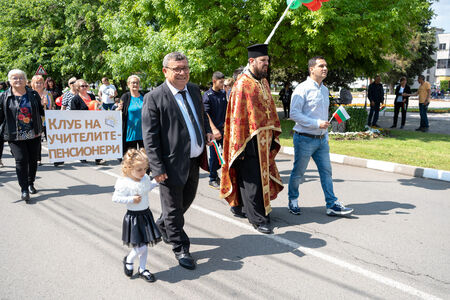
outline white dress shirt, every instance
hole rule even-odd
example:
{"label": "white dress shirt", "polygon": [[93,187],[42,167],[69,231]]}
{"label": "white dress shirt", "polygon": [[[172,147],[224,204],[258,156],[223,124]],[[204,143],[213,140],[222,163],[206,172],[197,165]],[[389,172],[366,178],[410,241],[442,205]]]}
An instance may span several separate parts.
{"label": "white dress shirt", "polygon": [[[200,146],[198,145],[195,130],[192,123],[190,118],[182,96],[179,92],[180,90],[177,89],[166,80],[166,84],[167,84],[175,99],[183,115],[190,137],[191,142],[190,157],[192,158],[200,156],[202,154],[204,146],[204,136],[201,137],[202,145]],[[194,105],[192,99],[186,86],[185,86],[183,90],[186,91],[186,97],[189,104],[194,115],[196,121],[199,127],[200,133],[202,135],[201,128],[202,128],[199,122],[199,118]]]}
{"label": "white dress shirt", "polygon": [[295,89],[292,96],[290,111],[290,118],[296,123],[293,129],[297,132],[307,133],[313,135],[323,135],[328,133],[327,129],[321,129],[319,126],[322,121],[328,121],[329,107],[329,93],[328,88],[321,83],[320,85],[308,76],[307,80],[298,85]]}

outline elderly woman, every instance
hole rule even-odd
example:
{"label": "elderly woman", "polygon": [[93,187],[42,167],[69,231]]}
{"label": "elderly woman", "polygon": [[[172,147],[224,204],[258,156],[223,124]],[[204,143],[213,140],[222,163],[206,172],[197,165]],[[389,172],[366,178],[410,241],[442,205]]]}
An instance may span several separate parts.
{"label": "elderly woman", "polygon": [[30,193],[34,195],[37,191],[34,186],[37,168],[37,161],[40,149],[40,141],[42,129],[42,121],[41,117],[45,114],[41,102],[41,98],[38,93],[26,87],[27,80],[26,75],[22,70],[15,69],[8,72],[8,79],[11,85],[9,89],[0,95],[0,130],[3,134],[4,140],[8,142],[13,156],[16,162],[16,171],[21,191],[21,199],[29,203],[30,199]]}
{"label": "elderly woman", "polygon": [[123,153],[126,153],[127,150],[131,148],[143,148],[142,125],[141,117],[143,101],[143,95],[139,92],[140,86],[140,78],[135,75],[130,75],[127,80],[127,85],[130,91],[123,94],[117,109],[122,111],[122,122],[123,132],[122,136],[123,140]]}
{"label": "elderly woman", "polygon": [[64,93],[63,95],[61,107],[61,110],[66,110],[68,105],[71,100],[76,94],[76,93],[74,85],[77,79],[74,77],[73,77],[69,79],[68,84],[70,90]]}
{"label": "elderly woman", "polygon": [[91,101],[96,99],[93,95],[87,93],[89,86],[83,79],[78,79],[73,85],[73,89],[75,93],[74,97],[68,102],[66,110],[89,110],[88,106],[86,105]]}

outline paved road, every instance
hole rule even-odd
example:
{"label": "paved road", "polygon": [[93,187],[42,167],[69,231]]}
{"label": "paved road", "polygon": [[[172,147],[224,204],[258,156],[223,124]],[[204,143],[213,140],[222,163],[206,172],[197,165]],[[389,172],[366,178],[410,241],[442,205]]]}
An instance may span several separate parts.
{"label": "paved road", "polygon": [[[263,235],[253,230],[247,221],[232,217],[225,202],[218,199],[218,192],[207,186],[207,173],[202,173],[197,197],[186,216],[186,229],[192,240],[191,250],[198,263],[197,270],[189,271],[178,266],[168,245],[160,244],[149,250],[148,265],[159,281],[149,284],[138,278],[130,280],[123,275],[121,260],[128,250],[121,243],[121,221],[125,210],[124,206],[111,201],[114,183],[121,170],[116,162],[110,161],[108,166],[97,167],[93,164],[67,163],[58,169],[47,163],[39,168],[36,186],[40,191],[33,199],[33,204],[27,205],[20,200],[12,159],[6,146],[4,158],[5,168],[0,169],[0,272],[0,299],[46,298],[83,299],[122,299],[126,297],[138,299],[415,299],[450,298],[450,204],[449,199],[450,183],[411,177],[343,165],[333,165],[336,194],[356,212],[352,218],[332,218],[325,215],[323,196],[313,162],[307,172],[306,182],[301,186],[304,213],[300,216],[290,215],[286,209],[287,187],[273,203],[272,223],[275,235]],[[291,156],[279,155],[278,164],[284,183],[288,181],[292,160]],[[156,217],[160,212],[159,195],[151,192],[151,208]]]}

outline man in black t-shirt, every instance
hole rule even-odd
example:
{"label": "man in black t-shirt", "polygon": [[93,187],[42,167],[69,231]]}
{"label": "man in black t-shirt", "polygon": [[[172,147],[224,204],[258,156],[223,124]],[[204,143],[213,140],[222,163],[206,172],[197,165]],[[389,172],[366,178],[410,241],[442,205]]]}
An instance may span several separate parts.
{"label": "man in black t-shirt", "polygon": [[[225,91],[223,90],[224,86],[224,74],[218,71],[213,73],[212,79],[213,85],[210,89],[203,94],[203,100],[205,111],[208,115],[211,129],[218,145],[222,145],[225,119],[227,106],[227,100]],[[220,189],[220,180],[217,171],[220,167],[220,165],[214,146],[210,146],[210,152],[209,165],[210,175],[209,186],[216,189]]]}

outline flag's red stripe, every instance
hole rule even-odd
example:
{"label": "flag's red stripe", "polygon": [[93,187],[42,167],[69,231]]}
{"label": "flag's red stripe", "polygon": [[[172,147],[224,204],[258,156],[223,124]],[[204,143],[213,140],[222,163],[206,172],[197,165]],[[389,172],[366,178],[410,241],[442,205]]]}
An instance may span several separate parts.
{"label": "flag's red stripe", "polygon": [[339,124],[343,122],[340,116],[338,115],[340,114],[335,113],[335,118],[338,122]]}

